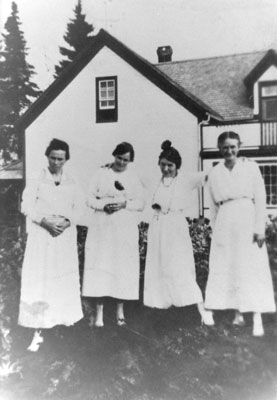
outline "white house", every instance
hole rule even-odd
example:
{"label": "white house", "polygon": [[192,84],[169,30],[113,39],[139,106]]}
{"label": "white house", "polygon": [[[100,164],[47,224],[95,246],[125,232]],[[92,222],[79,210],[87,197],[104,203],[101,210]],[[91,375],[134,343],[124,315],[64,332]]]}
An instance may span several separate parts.
{"label": "white house", "polygon": [[[25,156],[24,165],[26,178],[47,163],[43,153],[51,139],[55,137],[66,141],[70,144],[71,156],[68,167],[86,189],[91,176],[98,167],[110,161],[112,151],[119,142],[126,141],[132,143],[135,149],[135,161],[132,167],[136,169],[147,189],[160,174],[157,164],[161,142],[168,138],[180,152],[183,160],[183,171],[194,172],[203,169],[210,169],[220,156],[216,148],[216,137],[225,130],[234,130],[241,135],[243,143],[242,154],[257,160],[261,165],[267,187],[268,207],[276,209],[277,205],[277,71],[277,54],[273,51],[253,53],[206,59],[175,62],[171,61],[172,49],[168,46],[158,48],[159,64],[152,65],[102,29],[94,38],[92,42],[64,72],[32,105],[17,122],[17,128],[25,139]],[[207,208],[207,197],[196,193],[190,216],[196,216]]]}

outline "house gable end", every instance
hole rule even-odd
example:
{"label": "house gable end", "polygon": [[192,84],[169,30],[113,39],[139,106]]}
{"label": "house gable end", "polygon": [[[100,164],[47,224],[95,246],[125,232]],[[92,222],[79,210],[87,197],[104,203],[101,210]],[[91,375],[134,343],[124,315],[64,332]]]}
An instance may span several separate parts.
{"label": "house gable end", "polygon": [[75,78],[82,70],[96,55],[105,45],[134,68],[145,77],[194,115],[200,119],[205,118],[207,113],[211,114],[214,118],[220,120],[221,116],[204,103],[189,92],[182,88],[157,68],[143,58],[138,55],[107,32],[101,29],[92,41],[66,69],[43,93],[18,120],[15,126],[18,128],[24,129],[30,125],[52,102]]}
{"label": "house gable end", "polygon": [[245,78],[244,81],[245,85],[249,88],[252,88],[254,84],[266,71],[268,69],[272,66],[276,66],[277,68],[277,52],[272,49],[270,49],[262,59],[250,72]]}

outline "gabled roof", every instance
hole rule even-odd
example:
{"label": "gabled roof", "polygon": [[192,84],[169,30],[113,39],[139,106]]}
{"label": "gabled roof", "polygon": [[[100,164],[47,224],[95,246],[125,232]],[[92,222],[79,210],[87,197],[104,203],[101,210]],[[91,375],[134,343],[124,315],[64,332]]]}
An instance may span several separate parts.
{"label": "gabled roof", "polygon": [[277,52],[271,49],[265,55],[260,61],[249,73],[245,78],[244,81],[247,86],[251,86],[254,82],[258,80],[263,73],[271,66],[273,65],[277,67]]}
{"label": "gabled roof", "polygon": [[274,50],[265,51],[208,58],[158,64],[157,67],[166,74],[174,81],[197,97],[223,117],[224,121],[248,120],[253,118],[253,105],[250,93],[244,81],[252,82],[272,64],[277,65],[277,56]]}
{"label": "gabled roof", "polygon": [[154,84],[197,117],[201,119],[206,119],[207,112],[213,117],[220,120],[221,116],[216,112],[202,100],[189,91],[186,87],[180,85],[169,76],[164,73],[161,69],[153,65],[130,49],[102,28],[97,35],[93,37],[91,42],[66,69],[42,94],[28,109],[19,119],[16,124],[17,129],[24,129],[32,123],[48,106],[70,83],[80,72],[97,54],[105,45],[109,48]]}

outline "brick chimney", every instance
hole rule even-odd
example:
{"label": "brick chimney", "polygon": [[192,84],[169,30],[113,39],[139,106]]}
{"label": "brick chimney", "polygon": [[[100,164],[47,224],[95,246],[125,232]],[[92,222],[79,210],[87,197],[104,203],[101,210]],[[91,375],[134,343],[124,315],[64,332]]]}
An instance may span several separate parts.
{"label": "brick chimney", "polygon": [[158,61],[159,63],[166,62],[170,62],[172,61],[172,57],[173,51],[171,47],[172,46],[162,46],[157,48]]}

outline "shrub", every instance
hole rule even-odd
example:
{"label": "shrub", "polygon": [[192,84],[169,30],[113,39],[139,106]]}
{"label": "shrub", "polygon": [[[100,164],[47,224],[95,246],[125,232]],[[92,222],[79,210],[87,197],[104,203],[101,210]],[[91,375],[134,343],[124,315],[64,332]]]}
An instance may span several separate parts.
{"label": "shrub", "polygon": [[270,215],[267,222],[266,229],[266,241],[271,269],[274,284],[275,292],[275,298],[277,302],[277,216]]}
{"label": "shrub", "polygon": [[197,282],[203,293],[204,294],[205,289],[207,281],[209,268],[209,256],[211,239],[211,235],[212,231],[208,219],[203,217],[199,217],[198,219],[192,219],[194,220],[188,218],[189,230],[192,242],[194,254],[196,272],[196,276]]}
{"label": "shrub", "polygon": [[0,316],[0,338],[1,342],[0,359],[0,379],[3,379],[13,374],[20,374],[21,367],[17,361],[13,363],[10,353],[12,342],[12,338],[10,334],[11,326],[16,323],[17,314],[19,299],[21,269],[25,246],[25,236],[16,240],[5,240],[0,251]]}

